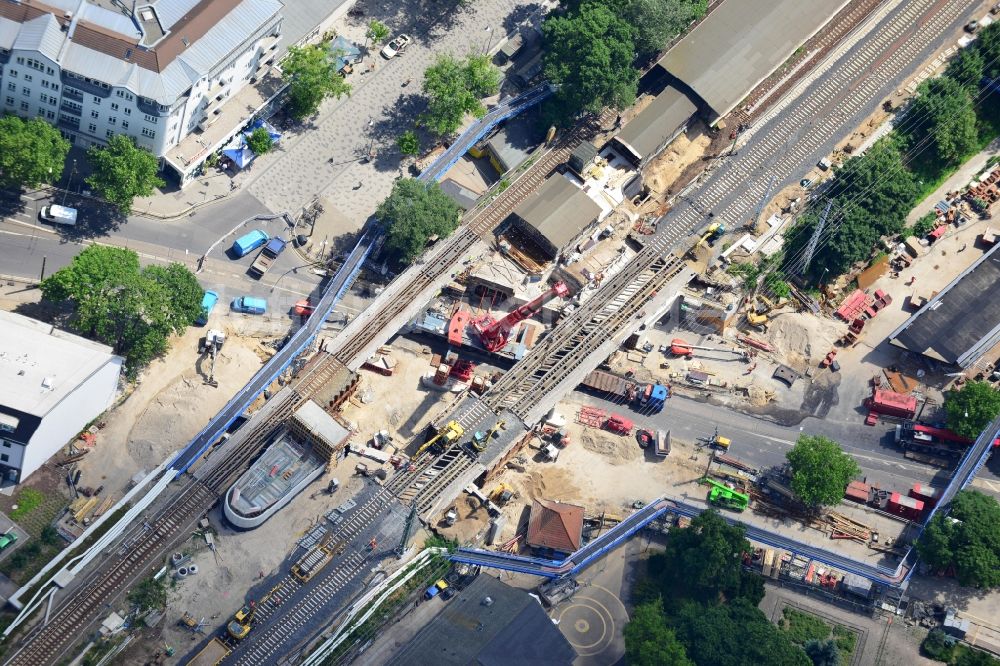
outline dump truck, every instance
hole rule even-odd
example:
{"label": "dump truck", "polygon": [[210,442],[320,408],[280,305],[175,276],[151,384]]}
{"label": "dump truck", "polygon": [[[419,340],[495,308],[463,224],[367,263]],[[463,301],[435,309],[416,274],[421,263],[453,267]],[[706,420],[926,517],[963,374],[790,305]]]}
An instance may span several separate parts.
{"label": "dump truck", "polygon": [[914,396],[877,388],[874,388],[872,394],[865,402],[865,406],[872,412],[884,415],[906,419],[913,419],[917,410],[917,400]]}
{"label": "dump truck", "polygon": [[216,637],[211,640],[193,659],[186,663],[190,666],[216,666],[224,660],[232,651],[223,641]]}
{"label": "dump truck", "polygon": [[284,251],[287,241],[278,237],[273,237],[267,243],[258,255],[249,269],[249,273],[259,280],[267,271],[280,254]]}

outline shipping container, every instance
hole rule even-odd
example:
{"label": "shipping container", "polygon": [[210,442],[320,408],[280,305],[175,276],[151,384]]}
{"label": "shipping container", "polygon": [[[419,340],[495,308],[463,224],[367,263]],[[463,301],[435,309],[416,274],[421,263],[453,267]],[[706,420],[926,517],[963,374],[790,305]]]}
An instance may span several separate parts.
{"label": "shipping container", "polygon": [[857,481],[851,481],[848,485],[845,491],[845,498],[860,503],[865,504],[869,501],[870,495],[870,485]]}
{"label": "shipping container", "polygon": [[892,513],[913,520],[918,520],[924,509],[924,502],[920,500],[910,497],[904,496],[897,492],[893,492],[890,496],[887,505],[887,510]]}
{"label": "shipping container", "polygon": [[914,396],[876,388],[866,402],[866,406],[871,410],[880,414],[907,419],[911,419],[916,415],[917,401]]}
{"label": "shipping container", "polygon": [[923,501],[927,508],[931,508],[935,506],[941,492],[937,489],[917,483],[915,482],[908,495],[912,498]]}

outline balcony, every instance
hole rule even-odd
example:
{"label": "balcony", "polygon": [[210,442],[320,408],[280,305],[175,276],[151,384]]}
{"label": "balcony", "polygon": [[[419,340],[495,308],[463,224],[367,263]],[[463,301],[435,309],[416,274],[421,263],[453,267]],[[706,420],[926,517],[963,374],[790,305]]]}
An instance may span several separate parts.
{"label": "balcony", "polygon": [[60,114],[57,126],[64,129],[75,131],[79,131],[80,124],[78,119],[76,119]]}
{"label": "balcony", "polygon": [[64,86],[63,91],[63,98],[82,103],[83,101],[83,94],[81,91],[68,87]]}
{"label": "balcony", "polygon": [[137,97],[136,104],[139,110],[146,114],[159,117],[167,117],[170,113],[170,107],[154,103],[141,97]]}
{"label": "balcony", "polygon": [[64,87],[68,85],[84,92],[90,94],[103,98],[107,98],[111,96],[111,91],[110,87],[106,88],[96,84],[74,76],[70,76],[67,72],[63,71],[61,74],[60,79]]}
{"label": "balcony", "polygon": [[60,111],[66,112],[74,115],[78,117],[82,116],[82,108],[78,108],[64,102],[60,105]]}

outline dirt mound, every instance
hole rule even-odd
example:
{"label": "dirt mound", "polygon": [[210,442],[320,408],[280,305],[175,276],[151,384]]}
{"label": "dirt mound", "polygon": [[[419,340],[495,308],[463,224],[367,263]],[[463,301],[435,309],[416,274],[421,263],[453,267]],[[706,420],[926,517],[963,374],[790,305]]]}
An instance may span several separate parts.
{"label": "dirt mound", "polygon": [[827,353],[838,335],[837,331],[828,321],[807,313],[784,313],[774,317],[769,325],[767,336],[769,341],[786,357],[785,361],[788,365],[800,362],[808,364],[819,359]]}
{"label": "dirt mound", "polygon": [[639,457],[641,451],[632,437],[605,434],[603,431],[587,431],[582,435],[581,440],[584,448],[595,453],[608,457],[611,463],[617,465],[624,464]]}
{"label": "dirt mound", "polygon": [[524,489],[528,499],[578,499],[580,492],[579,487],[574,483],[571,475],[568,470],[550,467],[539,471],[532,471],[524,483]]}

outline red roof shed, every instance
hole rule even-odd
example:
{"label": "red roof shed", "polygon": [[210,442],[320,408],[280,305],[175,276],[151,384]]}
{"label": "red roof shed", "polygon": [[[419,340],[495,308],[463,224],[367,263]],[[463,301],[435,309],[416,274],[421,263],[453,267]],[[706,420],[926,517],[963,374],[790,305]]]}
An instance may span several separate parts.
{"label": "red roof shed", "polygon": [[530,514],[526,542],[530,546],[534,548],[550,549],[562,553],[572,553],[579,549],[581,545],[584,513],[584,507],[550,500],[534,500]]}

